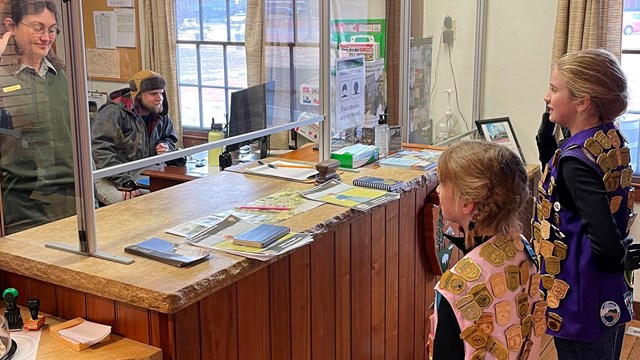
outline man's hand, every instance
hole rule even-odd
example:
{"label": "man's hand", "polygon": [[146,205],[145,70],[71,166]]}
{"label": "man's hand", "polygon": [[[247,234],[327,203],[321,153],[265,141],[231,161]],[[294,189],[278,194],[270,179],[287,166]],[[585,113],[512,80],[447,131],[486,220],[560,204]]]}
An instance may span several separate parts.
{"label": "man's hand", "polygon": [[14,32],[8,31],[3,34],[3,35],[0,39],[0,54],[1,56],[4,52],[10,39]]}
{"label": "man's hand", "polygon": [[626,237],[623,241],[626,250],[625,254],[624,263],[624,271],[632,271],[640,268],[640,243],[633,243],[633,237]]}
{"label": "man's hand", "polygon": [[122,200],[124,201],[142,195],[141,191],[138,189],[130,191],[125,191],[121,190]]}
{"label": "man's hand", "polygon": [[165,143],[158,143],[156,146],[156,152],[158,155],[163,154],[169,152],[169,146]]}

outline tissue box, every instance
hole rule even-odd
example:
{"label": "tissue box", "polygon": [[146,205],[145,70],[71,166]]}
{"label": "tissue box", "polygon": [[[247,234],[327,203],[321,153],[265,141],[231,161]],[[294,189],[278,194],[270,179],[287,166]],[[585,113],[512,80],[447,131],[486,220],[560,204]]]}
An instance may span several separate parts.
{"label": "tissue box", "polygon": [[369,145],[355,144],[356,145],[351,145],[331,153],[331,158],[340,161],[340,167],[349,168],[356,168],[373,162],[377,160],[379,155],[379,151],[377,147]]}

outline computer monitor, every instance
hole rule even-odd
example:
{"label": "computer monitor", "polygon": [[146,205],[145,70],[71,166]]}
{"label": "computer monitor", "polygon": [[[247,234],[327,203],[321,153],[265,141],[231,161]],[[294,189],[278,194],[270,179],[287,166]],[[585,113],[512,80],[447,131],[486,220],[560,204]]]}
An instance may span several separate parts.
{"label": "computer monitor", "polygon": [[[231,93],[231,97],[228,131],[229,137],[240,135],[267,128],[269,126],[273,125],[273,110],[275,87],[275,80],[264,83]],[[268,146],[268,137],[260,137],[260,157],[263,158],[267,156]],[[237,144],[226,146],[227,151],[234,151],[245,145],[249,144],[253,141],[246,141]]]}

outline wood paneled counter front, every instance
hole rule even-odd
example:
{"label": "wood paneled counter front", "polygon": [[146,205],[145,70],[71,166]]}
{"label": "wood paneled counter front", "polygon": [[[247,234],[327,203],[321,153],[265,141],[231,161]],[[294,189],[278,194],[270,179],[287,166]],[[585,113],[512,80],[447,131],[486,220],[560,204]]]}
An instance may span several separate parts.
{"label": "wood paneled counter front", "polygon": [[[399,200],[377,207],[366,213],[326,204],[282,222],[294,231],[311,231],[315,234],[313,243],[267,263],[216,252],[205,262],[189,268],[177,268],[138,256],[130,266],[44,248],[47,242],[77,244],[76,219],[70,218],[8,236],[0,241],[0,280],[3,287],[16,287],[21,294],[17,302],[23,306],[28,298],[40,297],[42,311],[67,319],[78,317],[111,325],[114,333],[161,348],[165,359],[347,359],[352,358],[425,359],[424,345],[427,334],[427,309],[432,302],[435,276],[428,274],[425,253],[423,209],[437,183],[435,174],[410,170],[381,168],[341,174],[344,182],[351,183],[352,178],[374,174],[408,182]],[[177,240],[162,231],[188,221],[243,205],[286,187],[302,189],[313,186],[225,171],[97,210],[98,246],[101,251],[124,256],[123,247],[155,236]]]}

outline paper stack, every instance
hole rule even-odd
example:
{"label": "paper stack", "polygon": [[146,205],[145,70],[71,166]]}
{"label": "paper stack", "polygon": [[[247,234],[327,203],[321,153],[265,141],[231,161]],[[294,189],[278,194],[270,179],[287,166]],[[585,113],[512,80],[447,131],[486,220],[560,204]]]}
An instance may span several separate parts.
{"label": "paper stack", "polygon": [[57,331],[60,336],[78,343],[90,346],[102,341],[110,335],[111,330],[111,326],[96,323],[88,321],[83,321],[77,325]]}

